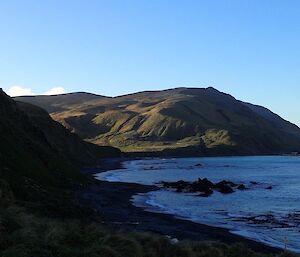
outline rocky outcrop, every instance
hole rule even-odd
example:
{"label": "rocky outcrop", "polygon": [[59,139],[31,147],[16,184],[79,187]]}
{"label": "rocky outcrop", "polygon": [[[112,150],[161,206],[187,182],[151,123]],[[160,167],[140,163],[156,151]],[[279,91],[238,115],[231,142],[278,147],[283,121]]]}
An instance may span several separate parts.
{"label": "rocky outcrop", "polygon": [[[199,193],[200,193],[198,196],[206,197],[212,195],[214,191],[217,191],[223,194],[228,194],[233,193],[237,190],[241,190],[241,191],[250,189],[251,188],[245,186],[245,184],[238,184],[231,181],[225,180],[223,180],[217,183],[214,183],[206,178],[201,179],[200,177],[197,181],[191,182],[180,180],[176,182],[168,182],[162,181],[160,185],[164,188],[175,189],[176,192]],[[259,183],[254,181],[250,181],[249,184],[253,186],[255,186],[259,184]],[[272,189],[272,186],[269,186],[264,189],[268,189],[268,190]]]}
{"label": "rocky outcrop", "polygon": [[218,191],[224,194],[232,193],[234,192],[233,187],[237,187],[238,185],[230,181],[223,180],[215,184],[206,178],[202,179],[200,177],[197,181],[191,182],[180,180],[176,182],[164,182],[164,181],[161,183],[163,187],[168,188],[172,188],[176,190],[176,192],[183,192],[202,193],[198,195],[201,196],[209,196],[213,193],[213,189],[214,190]]}

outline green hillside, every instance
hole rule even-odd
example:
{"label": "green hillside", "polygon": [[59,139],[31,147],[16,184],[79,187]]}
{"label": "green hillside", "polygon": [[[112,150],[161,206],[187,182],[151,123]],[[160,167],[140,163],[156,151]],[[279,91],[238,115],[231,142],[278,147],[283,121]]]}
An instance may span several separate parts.
{"label": "green hillside", "polygon": [[110,145],[119,148],[124,151],[130,152],[165,151],[166,153],[181,152],[188,154],[261,154],[291,152],[300,150],[300,130],[297,126],[286,121],[266,108],[242,102],[227,94],[220,92],[213,88],[177,88],[168,90],[143,92],[116,97],[106,97],[85,93],[76,93],[54,96],[19,97],[18,100],[40,105],[48,111],[54,119],[60,122],[66,127],[86,140],[99,145]]}

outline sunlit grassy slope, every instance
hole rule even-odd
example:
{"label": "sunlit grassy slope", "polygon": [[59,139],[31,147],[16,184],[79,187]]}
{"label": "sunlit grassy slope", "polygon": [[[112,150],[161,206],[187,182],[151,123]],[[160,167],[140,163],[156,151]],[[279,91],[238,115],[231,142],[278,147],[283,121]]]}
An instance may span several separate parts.
{"label": "sunlit grassy slope", "polygon": [[262,107],[242,102],[227,94],[220,92],[213,88],[177,88],[168,90],[143,92],[117,97],[106,97],[85,93],[77,93],[53,96],[19,97],[18,100],[38,105],[46,109],[54,119],[60,122],[66,127],[86,140],[99,145],[109,145],[117,147],[124,151],[130,152],[165,151],[180,151],[192,154],[248,154],[279,153],[300,150],[300,128],[284,120],[277,115]]}

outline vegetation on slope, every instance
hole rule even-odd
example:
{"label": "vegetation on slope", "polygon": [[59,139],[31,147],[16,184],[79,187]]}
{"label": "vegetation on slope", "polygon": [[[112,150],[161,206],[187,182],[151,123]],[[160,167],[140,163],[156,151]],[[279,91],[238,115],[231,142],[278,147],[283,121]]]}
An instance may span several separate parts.
{"label": "vegetation on slope", "polygon": [[17,100],[38,104],[47,110],[54,119],[62,123],[65,127],[78,134],[85,140],[101,145],[109,145],[117,147],[124,151],[130,152],[163,151],[167,153],[178,152],[202,154],[246,154],[279,153],[300,150],[300,128],[284,120],[277,115],[264,108],[239,101],[229,95],[220,92],[213,88],[178,88],[161,91],[144,92],[117,97],[106,97],[93,95],[85,93],[77,93],[53,96],[21,97]]}
{"label": "vegetation on slope", "polygon": [[256,253],[248,249],[241,245],[234,245],[230,246],[219,243],[211,243],[191,242],[187,241],[179,242],[173,241],[166,237],[147,234],[112,230],[97,223],[87,223],[77,220],[62,221],[38,217],[23,211],[22,209],[12,206],[6,209],[0,209],[0,257],[30,257],[34,256],[49,257],[137,257],[242,257],[272,257],[295,257],[298,256],[287,252],[279,255],[269,255]]}
{"label": "vegetation on slope", "polygon": [[6,95],[3,91],[0,92],[0,179],[1,189],[6,196],[4,201],[15,199],[19,202],[25,203],[42,203],[44,207],[48,204],[50,209],[51,205],[55,210],[59,210],[59,201],[69,202],[65,199],[70,198],[68,190],[73,186],[84,182],[87,179],[80,173],[79,168],[86,165],[95,165],[101,156],[114,155],[119,155],[119,150],[109,147],[98,147],[83,141],[76,135],[68,131],[60,124],[51,119],[48,113],[38,107],[32,106],[29,104],[17,103]]}

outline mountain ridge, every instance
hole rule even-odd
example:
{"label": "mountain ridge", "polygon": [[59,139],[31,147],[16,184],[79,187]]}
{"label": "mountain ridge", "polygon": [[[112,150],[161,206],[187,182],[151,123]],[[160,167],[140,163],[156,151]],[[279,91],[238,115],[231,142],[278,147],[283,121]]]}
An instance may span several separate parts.
{"label": "mountain ridge", "polygon": [[[83,98],[74,93],[61,96],[50,96],[44,98],[43,106],[50,114],[56,120],[72,131],[79,134],[85,140],[101,145],[111,145],[127,152],[149,152],[174,151],[178,149],[192,148],[191,152],[196,152],[201,155],[218,153],[231,154],[267,154],[280,153],[300,150],[300,130],[296,125],[289,122],[264,107],[243,102],[226,93],[221,92],[214,88],[201,88],[179,87],[179,88],[156,91],[145,91],[114,97],[87,95]],[[18,97],[17,100],[38,104],[41,98],[37,97]],[[75,95],[81,100],[74,100]]]}

